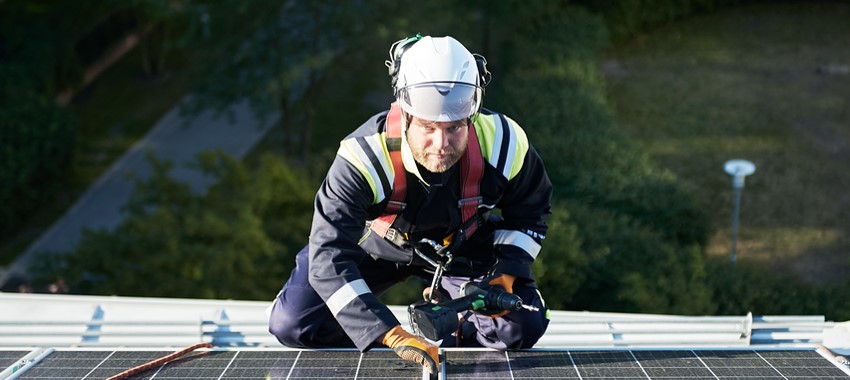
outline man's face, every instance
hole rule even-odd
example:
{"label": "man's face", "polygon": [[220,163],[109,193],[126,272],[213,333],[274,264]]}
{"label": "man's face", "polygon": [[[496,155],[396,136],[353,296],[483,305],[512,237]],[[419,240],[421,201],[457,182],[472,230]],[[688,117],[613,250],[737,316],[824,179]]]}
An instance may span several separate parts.
{"label": "man's face", "polygon": [[446,171],[458,162],[467,146],[468,138],[468,131],[466,119],[449,122],[438,122],[412,117],[410,124],[407,129],[407,140],[413,156],[417,162],[431,172],[436,173],[441,173]]}

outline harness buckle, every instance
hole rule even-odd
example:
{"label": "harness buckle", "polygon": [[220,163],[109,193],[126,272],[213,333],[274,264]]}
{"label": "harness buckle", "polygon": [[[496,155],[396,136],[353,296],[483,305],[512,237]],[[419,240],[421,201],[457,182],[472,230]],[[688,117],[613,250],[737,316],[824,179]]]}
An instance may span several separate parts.
{"label": "harness buckle", "polygon": [[396,214],[400,213],[404,211],[406,207],[406,203],[397,201],[390,200],[387,205],[385,211]]}
{"label": "harness buckle", "polygon": [[477,196],[475,197],[460,199],[458,202],[458,207],[463,207],[469,203],[473,203],[477,206],[483,203],[483,197],[481,196]]}
{"label": "harness buckle", "polygon": [[397,236],[397,230],[391,227],[391,228],[388,229],[386,234],[384,237],[389,240],[394,242]]}

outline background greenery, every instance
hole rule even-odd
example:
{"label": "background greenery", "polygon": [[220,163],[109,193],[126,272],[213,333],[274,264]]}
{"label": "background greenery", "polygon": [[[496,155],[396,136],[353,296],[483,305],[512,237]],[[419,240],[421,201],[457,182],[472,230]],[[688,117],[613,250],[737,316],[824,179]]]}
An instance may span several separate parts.
{"label": "background greenery", "polygon": [[[741,36],[702,18],[742,9],[753,15],[779,13],[794,16],[796,11],[768,4],[744,5],[728,1],[582,1],[350,2],[221,2],[140,0],[132,3],[140,26],[152,23],[163,30],[158,44],[182,59],[158,59],[158,73],[194,66],[213,80],[183,83],[198,94],[186,112],[225,105],[236,97],[250,97],[258,112],[283,111],[282,122],[243,163],[213,152],[199,158],[199,166],[222,180],[205,195],[197,195],[167,177],[169,164],[154,160],[159,174],[141,183],[127,208],[128,220],[114,231],[90,231],[73,253],[36,269],[45,282],[63,275],[74,291],[109,294],[266,299],[275,293],[292,268],[294,253],[305,243],[310,217],[310,199],[342,136],[390,101],[389,80],[381,63],[391,42],[416,32],[454,36],[489,59],[495,80],[487,90],[487,106],[508,114],[522,124],[545,161],[556,190],[550,228],[544,250],[534,268],[549,303],[556,308],[687,314],[825,314],[832,319],[850,318],[844,283],[806,283],[791,274],[778,276],[757,261],[742,259],[734,269],[713,248],[727,229],[720,201],[729,185],[716,163],[725,154],[685,160],[686,154],[699,151],[703,121],[712,119],[697,113],[714,112],[726,97],[712,98],[719,90],[688,76],[700,64],[717,68],[717,62],[699,59],[706,46],[681,42],[689,27],[701,35]],[[768,122],[745,130],[747,123],[714,135],[715,145],[743,146],[746,137],[776,135]],[[407,303],[419,292],[412,283],[384,296],[388,302]],[[757,203],[759,211],[769,213],[787,200],[779,196]],[[679,155],[664,155],[663,138],[681,140]],[[798,215],[774,213],[772,218],[794,232],[800,226],[789,222]],[[76,97],[71,112],[95,104],[96,95]],[[633,76],[605,76],[599,66],[641,73]],[[775,104],[753,94],[740,96],[770,111]],[[693,171],[701,168],[721,175],[694,180]],[[824,18],[848,7],[840,2],[818,16]],[[1,7],[26,12],[21,2],[7,1]],[[775,32],[761,35],[778,38],[764,48],[770,50],[785,39]],[[786,21],[759,18],[759,23],[789,27]],[[657,50],[645,54],[643,41],[657,41]],[[150,72],[151,59],[142,57],[141,72]],[[837,21],[829,32],[848,34]],[[653,87],[653,70],[661,70],[659,84]],[[683,86],[680,93],[668,91],[672,83]],[[4,62],[22,58],[6,53]],[[847,101],[846,95],[838,94],[833,102]],[[192,22],[205,14],[207,23]],[[757,50],[744,41],[742,49]],[[772,140],[775,145],[794,139]],[[777,94],[776,102],[791,94]],[[202,78],[186,74],[171,77]]]}

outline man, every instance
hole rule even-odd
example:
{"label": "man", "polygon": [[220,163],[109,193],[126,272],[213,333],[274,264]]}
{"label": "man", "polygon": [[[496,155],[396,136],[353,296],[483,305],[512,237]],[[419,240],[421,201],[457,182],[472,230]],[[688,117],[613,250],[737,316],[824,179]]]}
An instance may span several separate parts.
{"label": "man", "polygon": [[362,351],[384,344],[403,358],[423,365],[434,374],[440,367],[435,343],[408,333],[376,296],[411,276],[430,279],[434,267],[414,253],[414,246],[425,240],[449,247],[452,258],[436,291],[444,300],[458,298],[460,285],[471,280],[498,285],[539,309],[487,314],[465,313],[454,335],[442,340],[441,346],[483,346],[499,349],[532,348],[548,327],[547,311],[530,269],[547,229],[545,219],[550,212],[551,184],[541,161],[518,124],[506,116],[481,108],[483,89],[489,78],[484,58],[473,54],[452,37],[416,36],[394,43],[387,61],[397,102],[387,111],[378,113],[342,141],[337,156],[317,194],[309,244],[296,256],[296,267],[274,302],[270,314],[270,330],[285,346],[310,348],[355,346]]}

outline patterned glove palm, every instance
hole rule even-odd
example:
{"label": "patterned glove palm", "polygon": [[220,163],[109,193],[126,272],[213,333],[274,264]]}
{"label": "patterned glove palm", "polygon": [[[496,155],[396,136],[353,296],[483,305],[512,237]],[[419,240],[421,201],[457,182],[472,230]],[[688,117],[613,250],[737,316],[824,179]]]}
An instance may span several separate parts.
{"label": "patterned glove palm", "polygon": [[392,349],[399,356],[405,360],[417,363],[426,368],[431,374],[435,374],[439,372],[439,363],[438,348],[424,339],[413,335],[404,330],[399,324],[384,334],[381,342]]}

